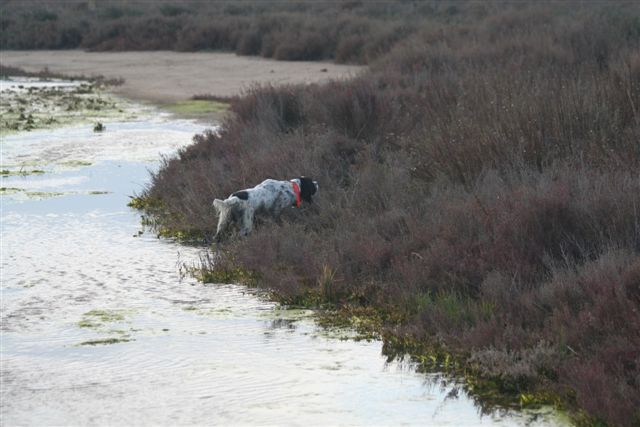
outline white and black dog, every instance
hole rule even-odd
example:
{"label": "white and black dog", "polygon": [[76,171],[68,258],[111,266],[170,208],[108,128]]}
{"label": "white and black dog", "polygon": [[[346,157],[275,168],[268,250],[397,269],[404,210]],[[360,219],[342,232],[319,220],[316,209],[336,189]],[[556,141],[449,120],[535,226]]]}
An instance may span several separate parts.
{"label": "white and black dog", "polygon": [[227,228],[233,223],[239,224],[241,237],[252,232],[255,214],[266,214],[276,219],[285,208],[292,206],[299,207],[302,201],[310,203],[312,196],[316,194],[319,188],[317,182],[307,177],[300,177],[286,181],[267,179],[255,187],[235,192],[225,200],[215,199],[212,204],[219,216],[215,240],[220,241]]}

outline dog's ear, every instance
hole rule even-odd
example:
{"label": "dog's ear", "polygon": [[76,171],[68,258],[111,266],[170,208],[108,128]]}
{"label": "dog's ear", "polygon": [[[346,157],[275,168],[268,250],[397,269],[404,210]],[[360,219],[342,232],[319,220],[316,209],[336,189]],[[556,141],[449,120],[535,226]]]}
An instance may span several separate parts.
{"label": "dog's ear", "polygon": [[317,189],[312,179],[303,176],[299,178],[301,185],[300,191],[300,195],[301,199],[309,203],[313,202],[312,201],[311,196],[315,194]]}

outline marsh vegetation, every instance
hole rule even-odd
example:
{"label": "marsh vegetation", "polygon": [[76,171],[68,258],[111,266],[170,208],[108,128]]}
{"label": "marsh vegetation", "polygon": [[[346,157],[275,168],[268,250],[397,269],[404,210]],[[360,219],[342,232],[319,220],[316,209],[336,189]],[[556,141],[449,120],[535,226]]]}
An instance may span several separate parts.
{"label": "marsh vegetation", "polygon": [[84,49],[94,51],[113,51],[166,50],[189,51],[215,50],[230,51],[242,55],[254,55],[281,60],[334,60],[341,63],[368,63],[386,54],[393,46],[419,31],[427,19],[443,23],[465,21],[471,17],[483,17],[489,9],[496,11],[500,5],[470,5],[454,1],[399,2],[387,1],[241,1],[224,0],[213,2],[192,0],[152,3],[144,1],[84,1],[45,3],[34,9],[31,4],[13,0],[4,1],[5,11],[0,30],[0,44],[6,49]]}

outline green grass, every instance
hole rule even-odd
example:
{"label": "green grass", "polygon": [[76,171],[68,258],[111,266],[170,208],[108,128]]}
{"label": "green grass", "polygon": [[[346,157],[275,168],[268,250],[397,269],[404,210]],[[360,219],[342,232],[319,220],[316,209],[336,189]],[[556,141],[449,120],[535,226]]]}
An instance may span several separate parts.
{"label": "green grass", "polygon": [[174,104],[167,105],[166,108],[173,113],[181,115],[196,115],[212,113],[223,113],[228,109],[229,105],[225,103],[209,100],[190,100],[186,101],[181,101]]}

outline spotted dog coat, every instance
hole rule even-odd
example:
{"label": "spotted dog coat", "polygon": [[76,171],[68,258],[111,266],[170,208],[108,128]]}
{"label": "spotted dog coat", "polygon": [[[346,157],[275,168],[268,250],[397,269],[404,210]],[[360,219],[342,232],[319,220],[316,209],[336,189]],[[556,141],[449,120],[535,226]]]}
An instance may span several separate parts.
{"label": "spotted dog coat", "polygon": [[233,223],[238,223],[240,227],[240,235],[245,236],[253,230],[254,215],[259,214],[266,214],[276,219],[285,208],[292,206],[300,207],[300,201],[311,202],[311,196],[315,195],[318,190],[318,183],[307,177],[300,177],[289,181],[283,181],[268,179],[254,187],[233,193],[226,200],[216,199],[212,203],[219,216],[215,240],[220,241],[227,228]]}

